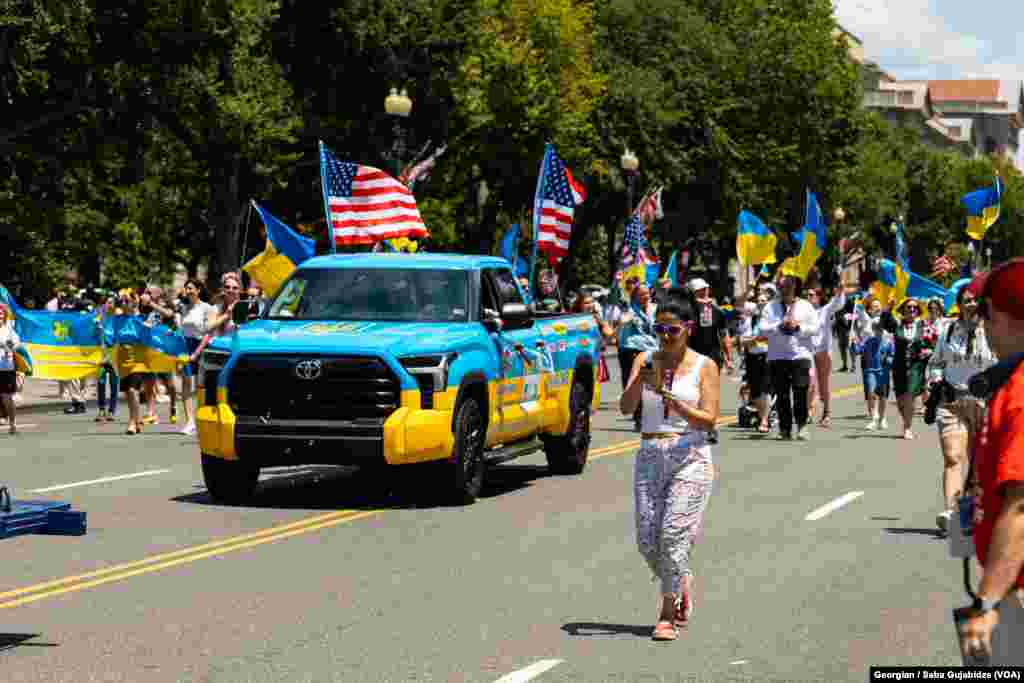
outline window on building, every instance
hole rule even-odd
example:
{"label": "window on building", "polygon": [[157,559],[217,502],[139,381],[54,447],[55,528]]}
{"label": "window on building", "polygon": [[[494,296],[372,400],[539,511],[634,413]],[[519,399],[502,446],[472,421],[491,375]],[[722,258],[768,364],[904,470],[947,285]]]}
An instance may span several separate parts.
{"label": "window on building", "polygon": [[898,94],[898,104],[903,105],[914,105],[914,91],[900,91]]}
{"label": "window on building", "polygon": [[960,138],[963,134],[962,128],[959,126],[949,126],[948,129],[949,134],[953,137]]}

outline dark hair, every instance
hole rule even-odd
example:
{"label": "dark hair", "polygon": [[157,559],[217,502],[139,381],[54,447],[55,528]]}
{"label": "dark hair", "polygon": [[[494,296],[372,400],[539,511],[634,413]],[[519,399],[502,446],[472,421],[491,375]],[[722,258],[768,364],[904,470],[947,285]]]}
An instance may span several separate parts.
{"label": "dark hair", "polygon": [[695,316],[693,306],[687,299],[674,297],[669,299],[658,307],[655,315],[666,314],[675,316],[682,322],[689,322],[694,320]]}
{"label": "dark hair", "polygon": [[[968,293],[969,287],[967,286],[963,286],[958,290],[956,298],[956,305],[961,308],[962,306],[963,297]],[[962,308],[960,313],[962,316]]]}

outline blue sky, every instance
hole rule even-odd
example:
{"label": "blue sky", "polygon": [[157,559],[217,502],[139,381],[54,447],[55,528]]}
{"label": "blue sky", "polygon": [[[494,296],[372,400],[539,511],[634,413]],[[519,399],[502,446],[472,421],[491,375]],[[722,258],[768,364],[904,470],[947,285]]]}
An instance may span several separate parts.
{"label": "blue sky", "polygon": [[991,78],[1024,80],[1024,54],[1016,50],[1024,40],[1024,0],[833,0],[837,20],[848,30],[863,40],[867,58],[878,63],[895,78],[902,80]]}

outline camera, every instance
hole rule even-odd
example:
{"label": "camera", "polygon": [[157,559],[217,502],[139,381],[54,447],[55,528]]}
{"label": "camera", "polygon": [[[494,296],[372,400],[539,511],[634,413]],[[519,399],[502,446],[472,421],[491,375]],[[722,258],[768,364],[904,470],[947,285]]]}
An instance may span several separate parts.
{"label": "camera", "polygon": [[938,409],[944,403],[956,401],[956,392],[953,386],[943,379],[932,385],[925,407],[924,421],[926,425],[931,425],[936,422]]}

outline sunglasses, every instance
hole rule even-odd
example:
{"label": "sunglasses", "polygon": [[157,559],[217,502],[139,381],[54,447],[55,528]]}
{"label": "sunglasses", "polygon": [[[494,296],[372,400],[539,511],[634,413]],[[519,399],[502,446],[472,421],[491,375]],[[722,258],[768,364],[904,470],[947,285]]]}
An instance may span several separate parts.
{"label": "sunglasses", "polygon": [[240,287],[234,286],[226,286],[222,288],[226,291],[240,291]]}
{"label": "sunglasses", "polygon": [[654,332],[658,335],[669,335],[673,337],[680,336],[684,331],[689,329],[690,325],[674,324],[654,324]]}

